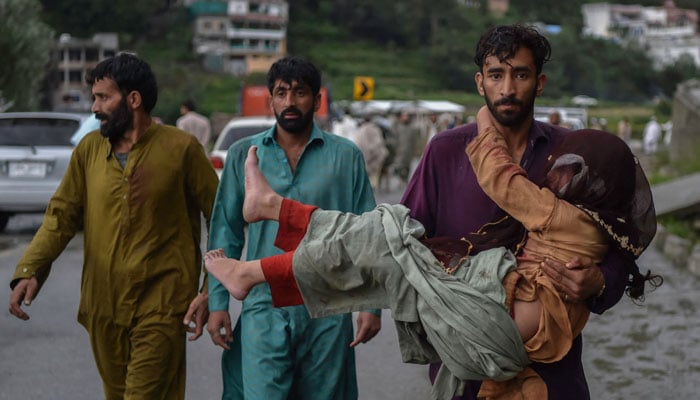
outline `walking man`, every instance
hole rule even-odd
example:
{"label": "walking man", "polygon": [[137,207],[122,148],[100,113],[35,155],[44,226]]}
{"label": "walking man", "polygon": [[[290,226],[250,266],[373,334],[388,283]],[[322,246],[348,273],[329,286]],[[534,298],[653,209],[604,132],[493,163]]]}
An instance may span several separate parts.
{"label": "walking man", "polygon": [[149,115],[158,100],[156,79],[149,65],[134,55],[123,53],[100,62],[87,78],[94,97],[92,110],[101,122],[100,130],[86,135],[76,147],[65,175],[49,204],[42,224],[17,266],[11,282],[10,312],[22,320],[30,319],[21,306],[31,304],[48,275],[52,264],[76,233],[84,226],[84,259],[78,320],[87,330],[96,364],[103,382],[104,398],[108,400],[135,399],[185,399],[186,332],[193,332],[192,341],[200,336],[208,316],[206,289],[198,291],[202,269],[200,246],[201,214],[209,220],[218,180],[201,146],[193,136],[174,127],[156,124]]}
{"label": "walking man", "polygon": [[[534,120],[534,100],[543,93],[547,77],[542,71],[544,63],[549,60],[551,49],[548,40],[533,28],[515,25],[493,27],[484,33],[477,45],[474,60],[478,68],[475,77],[476,87],[486,104],[499,131],[503,133],[514,160],[526,170],[530,179],[540,183],[544,177],[545,166],[548,157],[564,135],[565,128]],[[409,184],[401,202],[411,210],[411,216],[423,223],[428,237],[463,237],[487,224],[500,220],[506,215],[482,190],[465,152],[466,147],[477,135],[477,125],[473,123],[439,133],[429,143]],[[575,260],[565,265],[546,261],[542,267],[542,273],[548,274],[565,301],[585,301],[592,312],[601,313],[616,304],[622,295],[627,281],[627,272],[634,268],[616,252],[610,252],[599,267],[588,260]],[[521,379],[530,379],[541,386],[543,380],[549,400],[587,400],[589,396],[581,361],[582,342],[580,336],[574,340],[571,350],[562,360],[551,364],[531,363],[534,374]],[[468,381],[464,395],[459,399],[476,399],[482,382]],[[500,240],[494,240],[494,247],[505,244],[507,240],[516,239],[503,232]],[[432,380],[439,369],[439,364],[432,364],[430,370]]]}
{"label": "walking man", "polygon": [[[268,88],[271,95],[270,106],[278,122],[268,130],[240,140],[229,149],[214,207],[209,242],[210,249],[222,248],[227,257],[240,259],[247,238],[247,252],[244,257],[251,260],[282,253],[275,243],[278,223],[270,221],[257,222],[246,226],[242,213],[244,194],[244,163],[250,146],[256,146],[262,173],[277,192],[300,201],[326,208],[357,213],[373,209],[375,203],[361,151],[347,139],[321,130],[314,122],[314,115],[321,105],[321,74],[312,63],[298,57],[286,57],[274,63],[268,73]],[[210,275],[210,313],[208,329],[214,343],[224,348],[222,366],[225,399],[307,400],[324,399],[357,399],[358,395],[353,347],[374,337],[380,329],[380,310],[359,313],[356,334],[353,340],[353,325],[350,314],[311,319],[304,306],[275,308],[269,285],[258,285],[243,302],[240,316],[233,332],[228,311],[230,295],[226,288]]]}

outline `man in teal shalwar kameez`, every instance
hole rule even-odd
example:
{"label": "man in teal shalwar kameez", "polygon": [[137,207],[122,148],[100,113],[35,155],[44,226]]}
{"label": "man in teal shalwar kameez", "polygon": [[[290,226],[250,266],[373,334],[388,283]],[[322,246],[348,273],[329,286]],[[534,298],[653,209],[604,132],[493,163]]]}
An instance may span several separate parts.
{"label": "man in teal shalwar kameez", "polygon": [[[228,257],[241,258],[245,242],[245,223],[242,216],[244,193],[244,162],[250,145],[257,146],[261,170],[276,192],[288,197],[324,208],[359,213],[372,209],[375,203],[361,151],[348,140],[322,131],[313,122],[314,113],[320,105],[320,73],[313,65],[299,58],[289,57],[276,62],[268,72],[268,87],[272,96],[271,105],[277,119],[275,127],[237,142],[229,149],[213,211],[209,243],[210,248],[222,248]],[[353,341],[353,326],[350,314],[311,319],[304,305],[274,309],[268,285],[258,285],[243,303],[240,317],[233,333],[228,312],[229,292],[210,275],[209,288],[210,317],[208,326],[213,342],[225,348],[222,359],[224,399],[354,399],[358,397],[353,346],[370,339],[380,330],[379,310],[359,313],[357,334]],[[265,221],[247,226],[247,259],[255,259],[281,253],[273,244],[277,233],[277,222]]]}

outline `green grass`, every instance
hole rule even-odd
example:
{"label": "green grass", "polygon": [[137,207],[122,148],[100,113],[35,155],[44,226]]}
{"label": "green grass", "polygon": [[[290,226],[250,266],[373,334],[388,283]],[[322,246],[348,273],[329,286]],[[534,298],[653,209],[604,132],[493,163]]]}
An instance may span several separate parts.
{"label": "green grass", "polygon": [[355,42],[341,45],[324,41],[310,49],[307,56],[317,64],[323,70],[325,83],[330,87],[333,97],[338,100],[352,100],[354,77],[359,76],[369,76],[375,80],[374,99],[414,100],[421,94],[432,90],[435,86],[435,78],[424,70],[420,52],[395,49],[386,49],[370,43]]}
{"label": "green grass", "polygon": [[663,216],[658,218],[658,222],[663,225],[666,231],[671,234],[690,240],[694,243],[698,242],[700,238],[700,233],[692,227],[692,222],[687,220],[682,220],[676,217],[672,216]]}

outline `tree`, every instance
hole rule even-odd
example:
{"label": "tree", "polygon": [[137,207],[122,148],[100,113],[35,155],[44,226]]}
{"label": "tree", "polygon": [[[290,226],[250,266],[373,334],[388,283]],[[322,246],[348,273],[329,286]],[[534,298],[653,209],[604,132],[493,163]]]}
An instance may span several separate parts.
{"label": "tree", "polygon": [[49,0],[41,0],[49,24],[61,33],[68,33],[77,37],[87,37],[97,32],[115,32],[132,35],[138,37],[148,33],[153,26],[154,17],[159,17],[166,13],[174,7],[174,0],[77,0],[63,1]]}
{"label": "tree", "polygon": [[686,54],[685,54],[680,57],[675,62],[665,66],[660,73],[659,82],[660,89],[666,97],[671,98],[674,96],[677,85],[689,79],[698,77],[700,73],[692,57]]}
{"label": "tree", "polygon": [[39,93],[47,68],[53,36],[53,30],[40,19],[41,6],[37,0],[0,0],[0,52],[3,56],[3,60],[0,64],[0,96],[7,102],[14,101],[13,109],[22,110],[35,109],[39,103],[40,97]]}
{"label": "tree", "polygon": [[609,100],[624,101],[637,101],[646,99],[651,96],[655,73],[650,59],[641,50],[630,48],[623,48],[618,44],[597,38],[581,37],[573,30],[564,28],[560,34],[549,37],[552,47],[552,61],[546,65],[545,69],[549,77],[546,92],[548,96],[559,97],[565,94],[584,94]]}

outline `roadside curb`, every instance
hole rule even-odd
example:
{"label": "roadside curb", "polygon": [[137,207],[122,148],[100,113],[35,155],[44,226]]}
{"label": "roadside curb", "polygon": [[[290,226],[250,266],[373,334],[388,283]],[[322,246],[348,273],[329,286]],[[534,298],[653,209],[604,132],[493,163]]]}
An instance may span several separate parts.
{"label": "roadside curb", "polygon": [[700,244],[694,244],[691,240],[683,238],[674,234],[668,233],[663,226],[658,225],[656,235],[651,244],[663,253],[676,267],[686,268],[693,276],[700,277]]}

